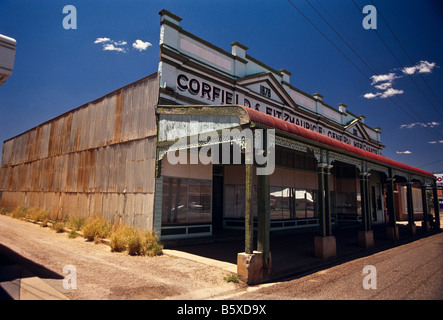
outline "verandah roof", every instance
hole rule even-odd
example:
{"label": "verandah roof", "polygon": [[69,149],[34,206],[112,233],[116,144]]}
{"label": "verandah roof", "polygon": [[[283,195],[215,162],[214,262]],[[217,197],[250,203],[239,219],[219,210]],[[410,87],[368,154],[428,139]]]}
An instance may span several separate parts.
{"label": "verandah roof", "polygon": [[312,141],[348,152],[370,160],[372,160],[385,165],[391,168],[398,169],[411,173],[416,174],[430,178],[435,179],[435,177],[432,173],[382,156],[359,148],[334,139],[327,136],[292,123],[283,120],[250,108],[242,107],[248,114],[251,122],[255,123],[286,132]]}
{"label": "verandah roof", "polygon": [[157,114],[166,114],[209,115],[228,115],[226,114],[236,115],[240,121],[239,125],[251,124],[255,124],[274,129],[299,137],[308,142],[314,143],[318,146],[323,146],[337,150],[364,160],[377,163],[389,168],[400,170],[405,172],[422,176],[434,180],[435,176],[430,172],[411,166],[356,147],[311,130],[305,128],[253,109],[239,105],[159,105],[157,109]]}

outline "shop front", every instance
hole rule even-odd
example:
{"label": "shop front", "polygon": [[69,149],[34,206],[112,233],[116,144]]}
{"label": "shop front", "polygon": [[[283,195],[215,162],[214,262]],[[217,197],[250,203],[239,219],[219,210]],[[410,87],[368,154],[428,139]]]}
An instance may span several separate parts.
{"label": "shop front", "polygon": [[[290,85],[290,73],[284,69],[276,70],[246,54],[247,47],[237,42],[232,42],[232,53],[227,52],[183,30],[179,25],[181,18],[163,9],[161,16],[160,62],[159,66],[160,82],[159,104],[157,108],[158,133],[155,212],[161,213],[161,218],[155,219],[155,228],[163,240],[217,235],[228,230],[245,230],[245,252],[238,254],[238,272],[249,283],[259,282],[266,278],[272,268],[269,232],[313,227],[319,231],[315,241],[315,255],[325,258],[337,255],[333,227],[342,224],[357,224],[361,226],[358,239],[360,246],[373,247],[372,224],[386,224],[388,235],[394,239],[398,236],[395,213],[398,208],[394,196],[396,182],[407,182],[408,216],[411,232],[415,232],[414,211],[423,206],[423,197],[411,190],[413,184],[422,189],[434,183],[434,177],[431,173],[382,157],[381,128],[372,128],[365,124],[365,117],[353,115],[343,103],[336,109],[325,103],[321,94],[308,94]],[[423,220],[428,216],[422,211]]]}

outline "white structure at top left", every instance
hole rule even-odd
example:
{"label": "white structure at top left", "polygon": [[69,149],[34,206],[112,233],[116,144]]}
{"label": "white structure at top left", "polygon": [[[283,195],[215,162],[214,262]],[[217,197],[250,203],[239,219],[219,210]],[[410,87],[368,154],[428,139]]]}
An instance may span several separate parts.
{"label": "white structure at top left", "polygon": [[7,79],[12,73],[15,59],[16,45],[16,40],[14,39],[0,34],[0,87]]}

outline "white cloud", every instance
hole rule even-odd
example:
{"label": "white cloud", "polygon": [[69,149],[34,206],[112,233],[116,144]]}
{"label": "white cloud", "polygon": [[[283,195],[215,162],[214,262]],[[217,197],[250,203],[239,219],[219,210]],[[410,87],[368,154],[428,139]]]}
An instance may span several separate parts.
{"label": "white cloud", "polygon": [[115,51],[125,53],[128,51],[123,47],[128,44],[127,43],[127,42],[122,40],[118,41],[111,40],[110,38],[106,37],[95,38],[94,44],[101,44],[102,46],[103,51]]}
{"label": "white cloud", "polygon": [[123,46],[127,44],[127,42],[125,41],[113,41],[113,44],[117,46]]}
{"label": "white cloud", "polygon": [[96,41],[95,39],[94,44],[106,42],[108,42],[112,39],[104,37],[102,38],[96,38]]}
{"label": "white cloud", "polygon": [[432,128],[436,126],[439,126],[441,123],[433,121],[434,122],[423,123],[419,122],[407,124],[403,124],[399,127],[402,129],[404,128],[408,129],[413,128],[417,126],[424,127],[424,128],[428,127]]}
{"label": "white cloud", "polygon": [[385,83],[381,83],[380,85],[375,85],[374,87],[380,90],[385,90],[392,87],[392,82],[383,82]]}
{"label": "white cloud", "polygon": [[132,45],[134,49],[135,49],[141,52],[142,51],[146,50],[148,47],[152,46],[152,44],[148,42],[145,42],[139,39],[137,39]]}
{"label": "white cloud", "polygon": [[[400,78],[404,77],[405,74],[409,75],[425,73],[431,73],[434,68],[438,67],[435,62],[429,62],[424,60],[420,60],[416,65],[410,67],[406,67],[399,69],[393,69],[396,71],[385,74],[374,75],[370,77],[371,81],[371,86],[382,92],[374,93],[367,93],[362,96],[367,99],[386,98],[392,97],[392,96],[405,93],[400,89],[393,88],[394,79]],[[397,70],[401,70],[402,73],[396,75]]]}
{"label": "white cloud", "polygon": [[441,124],[441,123],[433,121],[434,122],[430,122],[426,124],[432,128],[435,126],[437,126]]}
{"label": "white cloud", "polygon": [[404,150],[406,151],[396,151],[397,154],[412,154],[412,152],[408,150]]}
{"label": "white cloud", "polygon": [[396,95],[405,93],[404,92],[403,90],[393,89],[395,88],[390,88],[388,89],[380,95],[380,98],[387,98]]}
{"label": "white cloud", "polygon": [[402,90],[400,90],[392,88],[389,88],[383,92],[373,93],[367,93],[363,95],[364,98],[369,99],[382,98],[382,99],[391,97],[392,96],[400,94],[402,94],[405,92]]}
{"label": "white cloud", "polygon": [[399,77],[394,74],[396,73],[387,73],[389,74],[374,75],[369,78],[372,80],[371,86],[372,85],[373,85],[380,82],[391,82],[395,79]]}
{"label": "white cloud", "polygon": [[395,89],[392,86],[394,79],[401,78],[393,72],[386,74],[374,75],[370,77],[372,81],[370,85],[383,92],[371,93],[367,93],[363,95],[364,98],[369,99],[383,98],[388,98],[392,96],[405,93],[403,90]]}
{"label": "white cloud", "polygon": [[[101,44],[102,46],[103,51],[115,51],[123,53],[127,53],[129,51],[128,50],[127,46],[128,42],[123,40],[115,41],[107,37],[101,37],[96,39],[93,44]],[[141,52],[147,50],[148,46],[149,47],[153,45],[149,42],[145,42],[139,39],[137,39],[132,45],[133,48]]]}
{"label": "white cloud", "polygon": [[408,74],[410,75],[415,73],[416,69],[414,65],[413,67],[404,67],[406,68],[402,69],[403,73]]}
{"label": "white cloud", "polygon": [[367,93],[363,95],[364,98],[369,99],[374,99],[381,95],[381,93],[375,93],[377,94],[371,93]]}
{"label": "white cloud", "polygon": [[431,144],[435,144],[440,143],[438,144],[443,144],[443,140],[439,140],[437,141],[430,141],[427,143]]}
{"label": "white cloud", "polygon": [[123,48],[117,47],[113,45],[115,44],[106,44],[104,45],[103,46],[103,50],[106,51],[114,51],[126,53],[125,49]]}
{"label": "white cloud", "polygon": [[434,67],[435,68],[436,67],[436,63],[434,62],[430,62],[422,60],[414,66],[410,67],[406,67],[402,69],[402,72],[406,74],[411,75],[417,73],[431,73]]}

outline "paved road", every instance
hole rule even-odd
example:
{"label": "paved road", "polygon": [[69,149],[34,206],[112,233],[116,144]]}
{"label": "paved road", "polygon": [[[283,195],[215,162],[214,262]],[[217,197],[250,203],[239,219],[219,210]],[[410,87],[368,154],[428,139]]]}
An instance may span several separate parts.
{"label": "paved road", "polygon": [[[224,297],[231,299],[257,299],[261,300],[274,299],[356,299],[373,300],[378,299],[425,300],[443,299],[443,232],[428,237],[366,257],[355,260],[299,278],[257,287],[249,292]],[[363,268],[368,265],[376,267],[365,272]],[[376,286],[376,289],[365,289],[363,285],[364,279],[366,287]]]}

